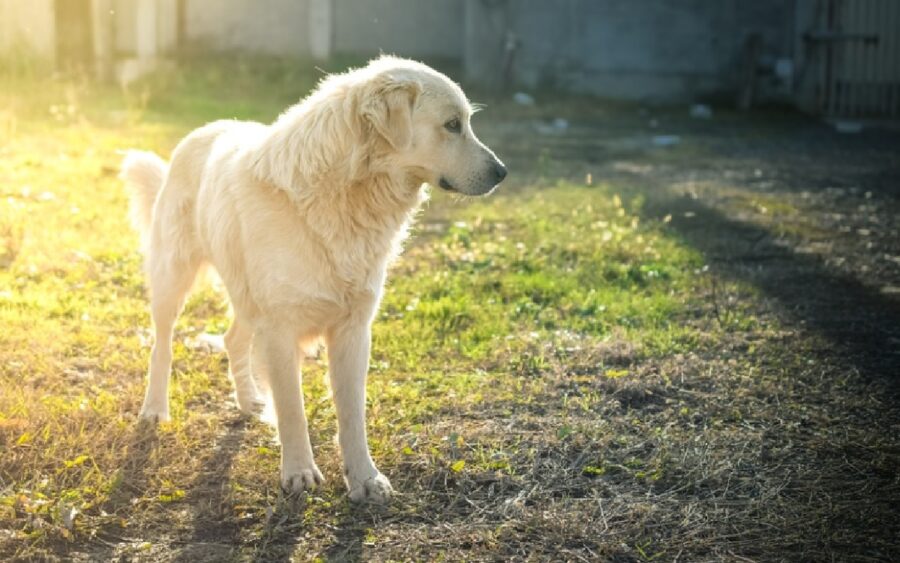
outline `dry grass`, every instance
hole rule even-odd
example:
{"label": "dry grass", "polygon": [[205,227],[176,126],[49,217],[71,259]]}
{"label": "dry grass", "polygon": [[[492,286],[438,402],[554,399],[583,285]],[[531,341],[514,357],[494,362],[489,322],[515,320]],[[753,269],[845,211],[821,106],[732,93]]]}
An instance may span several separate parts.
{"label": "dry grass", "polygon": [[[633,109],[574,101],[545,106],[546,116],[502,105],[479,114],[476,126],[510,163],[514,181],[498,196],[478,203],[435,200],[422,216],[416,238],[396,268],[376,327],[369,407],[373,454],[400,494],[387,508],[349,506],[340,477],[333,410],[323,382],[324,357],[307,362],[304,382],[317,459],[329,482],[304,498],[285,498],[277,486],[279,452],[270,427],[239,417],[231,401],[224,358],[195,345],[199,333],[224,331],[228,315],[220,295],[207,288],[192,298],[177,331],[172,423],[153,428],[136,423],[147,353],[147,313],[135,238],[126,225],[126,201],[115,177],[118,148],[136,146],[166,153],[185,131],[213,117],[270,118],[311,85],[313,76],[277,64],[258,71],[241,63],[194,66],[126,94],[75,81],[49,81],[5,75],[0,100],[16,117],[0,149],[0,557],[6,560],[332,560],[885,561],[899,558],[900,418],[889,373],[898,366],[890,348],[864,348],[813,313],[841,303],[868,340],[890,342],[893,303],[837,290],[826,267],[790,249],[807,230],[767,231],[787,221],[810,218],[793,198],[757,194],[711,173],[701,201],[667,188],[686,184],[696,158],[715,159],[697,142],[661,154],[634,141],[642,127]],[[585,121],[560,138],[535,137],[528,120],[568,112]],[[254,88],[261,71],[270,83]]]}

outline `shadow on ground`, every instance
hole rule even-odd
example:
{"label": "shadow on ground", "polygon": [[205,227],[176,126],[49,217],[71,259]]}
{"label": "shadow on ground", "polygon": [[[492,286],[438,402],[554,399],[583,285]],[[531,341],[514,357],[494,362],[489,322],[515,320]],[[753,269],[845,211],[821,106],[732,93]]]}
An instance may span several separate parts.
{"label": "shadow on ground", "polygon": [[672,214],[671,227],[688,243],[702,252],[717,271],[738,280],[748,281],[777,303],[777,309],[788,322],[803,330],[818,332],[827,338],[831,346],[822,352],[855,364],[868,375],[884,377],[896,391],[900,382],[900,302],[856,278],[832,270],[817,256],[797,252],[764,228],[749,223],[737,221],[691,197],[672,197],[652,200],[647,211],[657,218]]}
{"label": "shadow on ground", "polygon": [[235,555],[235,546],[241,543],[241,526],[235,515],[236,508],[230,500],[232,496],[229,490],[232,467],[236,456],[244,444],[246,426],[250,421],[239,416],[233,416],[225,421],[226,431],[212,447],[212,453],[208,453],[196,478],[188,487],[186,500],[192,512],[192,518],[187,527],[192,530],[191,537],[183,541],[185,545],[174,560],[186,562],[213,560],[218,558],[227,559]]}

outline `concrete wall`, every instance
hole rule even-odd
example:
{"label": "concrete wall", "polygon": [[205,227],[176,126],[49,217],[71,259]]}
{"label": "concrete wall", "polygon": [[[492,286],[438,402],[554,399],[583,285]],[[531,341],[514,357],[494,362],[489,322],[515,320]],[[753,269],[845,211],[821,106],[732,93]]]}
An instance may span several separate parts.
{"label": "concrete wall", "polygon": [[[740,79],[741,50],[748,33],[759,33],[763,39],[763,55],[771,59],[794,55],[801,5],[810,0],[466,0],[184,0],[183,38],[189,43],[219,51],[234,50],[300,57],[345,53],[369,56],[382,51],[411,57],[461,59],[468,80],[499,87],[530,88],[549,87],[616,98],[688,99],[736,89]],[[115,56],[164,54],[175,46],[177,35],[178,0],[93,0],[98,14],[100,4],[114,4]],[[0,50],[21,41],[49,59],[55,54],[53,0],[0,0]]]}
{"label": "concrete wall", "polygon": [[111,5],[115,43],[115,53],[126,56],[151,57],[160,54],[171,54],[177,46],[177,0],[111,0]]}
{"label": "concrete wall", "polygon": [[758,0],[754,2],[731,0],[521,0],[493,3],[467,0],[465,19],[466,35],[464,63],[468,79],[500,85],[506,64],[504,47],[513,43],[515,47],[507,76],[512,82],[526,88],[550,87],[617,98],[655,98],[672,100],[700,96],[734,88],[742,44],[747,34],[754,31],[762,32],[766,48],[771,51],[791,51],[793,5],[790,0]]}
{"label": "concrete wall", "polygon": [[[303,56],[312,54],[311,44],[315,41],[317,45],[328,44],[329,52],[368,55],[377,54],[381,51],[416,57],[438,57],[460,59],[462,55],[463,15],[464,3],[460,0],[329,0],[325,2],[314,0],[186,0],[186,40],[218,50],[240,50],[270,54]],[[323,49],[316,49],[316,54],[321,56]]]}
{"label": "concrete wall", "polygon": [[309,0],[186,0],[185,21],[185,40],[216,50],[240,50],[268,54],[304,56],[310,52],[310,44],[308,28]]}
{"label": "concrete wall", "polygon": [[51,60],[55,59],[56,49],[54,0],[0,0],[0,53],[11,50],[22,49],[29,51],[44,59]]}
{"label": "concrete wall", "polygon": [[382,52],[414,57],[435,57],[457,59],[462,57],[464,3],[460,0],[334,0],[334,41],[333,50],[338,53],[348,53],[370,55]]}

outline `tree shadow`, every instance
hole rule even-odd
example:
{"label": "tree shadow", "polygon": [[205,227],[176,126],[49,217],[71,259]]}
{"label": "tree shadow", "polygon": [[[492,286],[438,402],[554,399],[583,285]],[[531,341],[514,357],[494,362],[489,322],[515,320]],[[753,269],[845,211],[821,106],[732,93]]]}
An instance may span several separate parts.
{"label": "tree shadow", "polygon": [[867,375],[879,377],[896,389],[900,383],[900,353],[900,302],[858,279],[831,269],[820,256],[799,252],[784,243],[763,227],[730,218],[720,211],[703,204],[701,200],[665,194],[649,199],[643,213],[653,218],[671,215],[670,227],[688,244],[701,252],[714,270],[734,280],[749,282],[777,305],[778,313],[793,325],[820,334],[828,340],[830,348],[824,352],[851,362]]}

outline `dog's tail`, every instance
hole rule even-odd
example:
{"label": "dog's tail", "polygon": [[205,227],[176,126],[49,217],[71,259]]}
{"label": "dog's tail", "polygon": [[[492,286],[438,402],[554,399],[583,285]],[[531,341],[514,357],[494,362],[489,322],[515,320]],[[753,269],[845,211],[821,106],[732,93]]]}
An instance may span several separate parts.
{"label": "dog's tail", "polygon": [[154,153],[134,150],[129,150],[125,154],[121,167],[120,177],[125,183],[126,187],[130,193],[130,213],[132,224],[146,242],[148,236],[153,216],[153,209],[158,195],[162,187],[168,168],[167,162]]}

